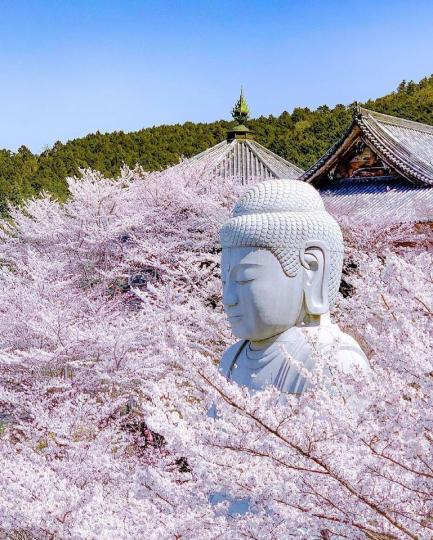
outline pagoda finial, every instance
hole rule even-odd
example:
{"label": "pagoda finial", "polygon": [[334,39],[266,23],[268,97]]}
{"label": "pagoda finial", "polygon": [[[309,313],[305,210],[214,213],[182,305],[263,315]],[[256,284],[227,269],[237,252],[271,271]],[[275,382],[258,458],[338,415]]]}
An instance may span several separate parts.
{"label": "pagoda finial", "polygon": [[238,123],[238,124],[242,124],[249,119],[250,110],[243,94],[243,89],[241,85],[240,96],[236,103],[231,112],[232,116]]}

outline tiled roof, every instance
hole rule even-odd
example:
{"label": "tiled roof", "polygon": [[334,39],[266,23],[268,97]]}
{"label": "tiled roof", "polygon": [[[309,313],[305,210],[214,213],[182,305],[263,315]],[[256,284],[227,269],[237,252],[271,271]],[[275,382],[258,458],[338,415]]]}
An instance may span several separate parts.
{"label": "tiled roof", "polygon": [[384,222],[390,222],[433,221],[433,187],[420,188],[404,180],[372,178],[361,179],[346,179],[330,182],[322,186],[319,190],[329,211],[336,215],[347,215],[356,220],[364,221],[380,215]]}
{"label": "tiled roof", "polygon": [[379,113],[358,107],[351,126],[335,144],[308,170],[304,173],[300,179],[314,184],[315,179],[327,172],[333,166],[340,156],[359,135],[381,157],[383,161],[402,176],[417,185],[433,185],[433,126],[407,120]]}
{"label": "tiled roof", "polygon": [[220,177],[225,178],[231,177],[238,178],[241,183],[246,184],[254,181],[272,178],[297,179],[304,171],[272,152],[253,140],[244,140],[234,139],[223,141],[201,153],[174,166],[171,170],[178,168],[184,172],[192,169],[201,176],[207,176],[211,179]]}

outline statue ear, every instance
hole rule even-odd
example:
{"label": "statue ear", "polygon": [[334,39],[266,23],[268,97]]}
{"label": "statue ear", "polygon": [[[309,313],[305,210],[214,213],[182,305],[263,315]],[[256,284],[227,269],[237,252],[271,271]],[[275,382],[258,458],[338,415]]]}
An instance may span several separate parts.
{"label": "statue ear", "polygon": [[320,315],[329,311],[329,305],[328,290],[330,270],[330,255],[329,250],[326,244],[319,240],[305,242],[304,249],[300,251],[300,261],[303,268],[304,278],[304,297],[307,314],[316,315]]}

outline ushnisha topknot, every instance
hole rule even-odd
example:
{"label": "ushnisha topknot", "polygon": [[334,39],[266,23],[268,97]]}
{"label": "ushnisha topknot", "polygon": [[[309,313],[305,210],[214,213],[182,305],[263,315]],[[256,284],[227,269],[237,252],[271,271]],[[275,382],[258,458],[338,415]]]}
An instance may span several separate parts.
{"label": "ushnisha topknot", "polygon": [[269,180],[255,185],[243,194],[236,204],[232,213],[232,217],[236,217],[242,215],[260,213],[287,212],[304,212],[325,211],[323,201],[317,190],[309,184],[294,180]]}
{"label": "ushnisha topknot", "polygon": [[329,301],[331,307],[335,302],[340,283],[344,249],[341,231],[337,223],[325,209],[323,202],[317,190],[307,183],[295,180],[283,179],[275,179],[258,183],[245,192],[235,205],[232,216],[223,226],[220,233],[221,244],[223,248],[236,247],[254,247],[268,249],[277,257],[285,273],[290,277],[296,276],[301,266],[300,253],[306,241],[319,240],[326,244],[330,252]]}

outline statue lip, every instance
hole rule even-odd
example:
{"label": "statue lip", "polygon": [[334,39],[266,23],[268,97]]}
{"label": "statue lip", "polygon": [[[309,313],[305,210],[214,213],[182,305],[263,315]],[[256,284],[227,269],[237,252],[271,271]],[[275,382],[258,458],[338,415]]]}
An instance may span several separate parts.
{"label": "statue lip", "polygon": [[240,316],[242,315],[227,315],[228,320],[231,322],[232,320],[234,321],[242,317]]}

